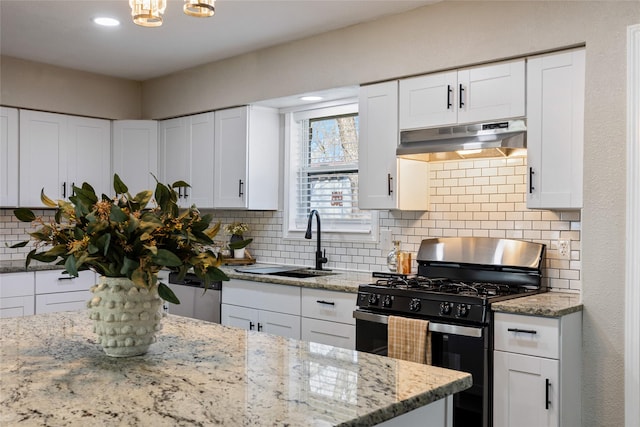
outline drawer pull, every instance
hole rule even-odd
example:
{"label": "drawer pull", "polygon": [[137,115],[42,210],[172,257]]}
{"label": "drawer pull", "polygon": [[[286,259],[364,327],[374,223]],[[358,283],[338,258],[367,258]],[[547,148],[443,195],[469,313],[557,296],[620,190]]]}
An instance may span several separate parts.
{"label": "drawer pull", "polygon": [[548,378],[544,381],[546,381],[545,392],[545,409],[548,410],[551,403],[549,398],[550,394],[550,391],[549,391],[551,384],[550,380]]}
{"label": "drawer pull", "polygon": [[319,304],[321,304],[335,306],[335,303],[330,301],[319,300],[315,301]]}
{"label": "drawer pull", "polygon": [[516,328],[507,328],[508,332],[521,333],[525,333],[534,335],[538,333],[537,332],[536,330],[527,330]]}
{"label": "drawer pull", "polygon": [[250,321],[249,324],[249,330],[254,330],[255,325],[254,323]]}
{"label": "drawer pull", "polygon": [[76,277],[70,276],[61,276],[60,278],[59,276],[57,280],[61,281],[64,280],[72,280]]}

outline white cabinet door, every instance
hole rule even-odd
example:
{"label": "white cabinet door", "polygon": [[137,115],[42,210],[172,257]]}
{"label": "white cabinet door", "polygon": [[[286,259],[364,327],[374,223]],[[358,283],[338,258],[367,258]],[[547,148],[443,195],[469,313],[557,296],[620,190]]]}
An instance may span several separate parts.
{"label": "white cabinet door", "polygon": [[466,69],[458,71],[458,101],[458,123],[469,123],[506,118],[525,116],[525,65],[524,60],[513,61]]}
{"label": "white cabinet door", "polygon": [[8,273],[0,274],[0,318],[15,317],[19,317],[34,314],[34,300],[35,284],[33,272],[21,272],[17,273]]}
{"label": "white cabinet door", "polygon": [[70,116],[68,117],[66,150],[67,162],[67,182],[71,192],[73,185],[80,187],[85,182],[89,183],[94,189],[99,198],[101,194],[111,195],[111,125],[107,120]]}
{"label": "white cabinet door", "polygon": [[156,185],[154,177],[159,177],[158,172],[158,122],[154,120],[119,120],[112,123],[112,137],[113,173],[118,175],[127,186],[133,195],[144,190],[154,190]]}
{"label": "white cabinet door", "polygon": [[400,81],[400,130],[404,130],[449,125],[459,123],[469,123],[497,120],[525,116],[525,60],[517,60],[476,67],[404,79]]}
{"label": "white cabinet door", "polygon": [[[189,117],[178,118],[161,121],[159,125],[160,140],[159,143],[159,164],[160,180],[166,184],[171,185],[177,181],[184,181],[190,184],[189,179],[189,170],[191,155],[189,136]],[[178,205],[185,208],[188,204],[187,200],[183,197],[183,191],[181,188],[178,197]]]}
{"label": "white cabinet door", "polygon": [[18,129],[19,125],[18,120],[18,109],[12,108],[0,107],[0,206],[7,207],[18,206],[18,192],[19,188],[18,181],[19,144]]}
{"label": "white cabinet door", "polygon": [[216,208],[247,208],[247,154],[248,132],[248,110],[245,106],[216,112],[215,123],[215,153],[214,204]]}
{"label": "white cabinet door", "polygon": [[247,330],[256,330],[258,319],[258,310],[250,308],[226,304],[221,304],[221,321],[222,325],[239,328]]}
{"label": "white cabinet door", "polygon": [[302,327],[301,340],[306,341],[315,342],[328,345],[350,349],[355,349],[355,325],[328,321],[321,320],[304,317],[302,319]]}
{"label": "white cabinet door", "polygon": [[433,74],[400,80],[400,129],[405,130],[457,123],[458,106],[457,71]]}
{"label": "white cabinet door", "polygon": [[259,331],[289,338],[300,339],[301,333],[300,316],[260,310],[258,314],[257,330]]}
{"label": "white cabinet door", "polygon": [[278,209],[280,156],[279,137],[279,115],[276,109],[254,106],[246,106],[217,111],[215,115],[214,203],[215,208],[236,209],[273,210]]}
{"label": "white cabinet door", "polygon": [[44,271],[37,271],[35,274],[35,294],[44,294],[66,292],[71,292],[87,290],[97,283],[96,276],[94,272],[86,270],[80,271],[78,277],[73,277],[66,274],[62,274],[62,270],[48,270]]}
{"label": "white cabinet door", "polygon": [[398,126],[398,85],[395,81],[360,87],[359,99],[360,138],[359,143],[359,209],[370,209],[429,210],[429,163],[395,158],[399,135]]}
{"label": "white cabinet door", "polygon": [[83,291],[65,292],[48,294],[36,295],[36,304],[35,313],[37,314],[58,312],[65,311],[72,311],[86,309],[87,303],[92,298],[93,294],[88,289]]}
{"label": "white cabinet door", "polygon": [[527,158],[529,173],[527,208],[562,209],[578,209],[582,207],[582,197],[584,110],[585,70],[585,50],[581,49],[572,51],[535,57],[528,60],[527,71]]}
{"label": "white cabinet door", "polygon": [[67,136],[67,117],[61,114],[47,113],[28,110],[20,110],[20,164],[19,205],[25,207],[42,207],[40,196],[42,188],[48,197],[55,200],[68,197],[70,193],[66,179],[66,162],[65,143]]}
{"label": "white cabinet door", "polygon": [[557,427],[559,423],[559,395],[560,391],[559,376],[559,360],[524,355],[499,351],[494,351],[494,427],[508,427],[512,426],[527,427]]}
{"label": "white cabinet door", "polygon": [[195,204],[199,208],[209,208],[214,207],[214,113],[210,112],[191,116],[189,118],[190,136],[190,153],[189,178],[187,182],[192,186],[186,189],[186,199],[189,205]]}

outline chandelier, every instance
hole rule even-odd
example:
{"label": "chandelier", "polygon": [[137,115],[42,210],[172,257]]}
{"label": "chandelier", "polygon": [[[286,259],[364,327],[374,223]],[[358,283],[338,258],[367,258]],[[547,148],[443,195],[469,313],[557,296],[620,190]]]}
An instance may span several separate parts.
{"label": "chandelier", "polygon": [[[133,20],[135,24],[146,27],[157,27],[162,25],[164,12],[167,4],[167,0],[129,0]],[[215,0],[184,0],[183,10],[186,15],[197,17],[209,17],[214,15],[215,11]]]}

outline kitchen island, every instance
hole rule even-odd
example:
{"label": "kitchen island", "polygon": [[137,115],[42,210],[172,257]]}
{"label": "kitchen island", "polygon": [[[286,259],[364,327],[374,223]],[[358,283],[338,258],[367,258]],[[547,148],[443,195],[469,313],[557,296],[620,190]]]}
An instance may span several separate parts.
{"label": "kitchen island", "polygon": [[446,426],[450,419],[451,395],[470,387],[472,382],[469,374],[313,343],[299,341],[171,315],[165,316],[158,340],[145,355],[131,358],[117,359],[106,356],[98,344],[86,311],[57,313],[0,320],[0,425],[151,425],[156,426],[173,425],[365,426],[384,424],[411,425],[406,420],[420,413],[422,425]]}

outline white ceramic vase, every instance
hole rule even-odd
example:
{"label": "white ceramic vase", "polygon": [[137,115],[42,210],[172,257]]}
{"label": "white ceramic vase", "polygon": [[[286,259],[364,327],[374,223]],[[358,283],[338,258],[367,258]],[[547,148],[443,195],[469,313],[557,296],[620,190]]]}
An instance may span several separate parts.
{"label": "white ceramic vase", "polygon": [[245,257],[245,248],[240,248],[242,249],[234,249],[234,258],[237,259],[244,259]]}
{"label": "white ceramic vase", "polygon": [[162,315],[160,309],[162,302],[157,292],[157,288],[149,289],[136,287],[132,281],[126,278],[117,278],[101,276],[98,284],[90,289],[94,296],[87,304],[90,313],[89,317],[94,321],[94,331],[98,336],[98,341],[107,355],[114,357],[127,357],[139,355],[146,353],[150,345],[156,341],[155,333],[160,330],[160,322]]}

